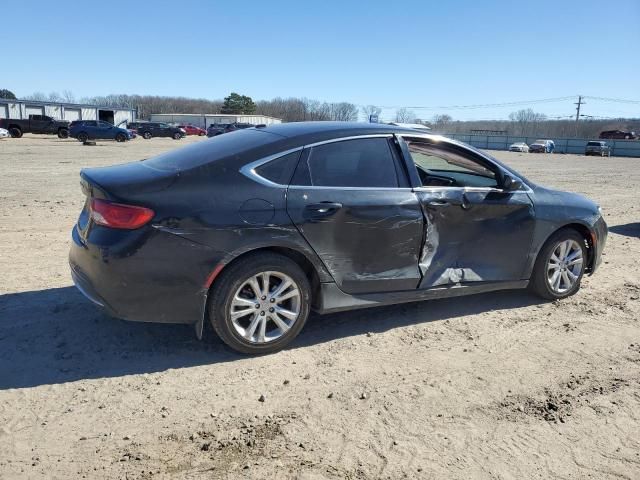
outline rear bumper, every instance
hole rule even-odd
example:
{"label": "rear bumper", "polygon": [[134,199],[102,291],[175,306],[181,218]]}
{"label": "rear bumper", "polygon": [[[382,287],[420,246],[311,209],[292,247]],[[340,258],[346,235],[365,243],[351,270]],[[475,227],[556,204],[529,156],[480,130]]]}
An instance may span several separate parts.
{"label": "rear bumper", "polygon": [[93,303],[114,317],[128,320],[146,322],[193,324],[201,320],[204,314],[207,291],[205,284],[214,259],[211,251],[201,248],[195,248],[190,241],[149,227],[133,231],[120,231],[94,226],[93,242],[85,242],[75,226],[72,233],[73,240],[69,255],[69,261],[72,278],[79,291]]}

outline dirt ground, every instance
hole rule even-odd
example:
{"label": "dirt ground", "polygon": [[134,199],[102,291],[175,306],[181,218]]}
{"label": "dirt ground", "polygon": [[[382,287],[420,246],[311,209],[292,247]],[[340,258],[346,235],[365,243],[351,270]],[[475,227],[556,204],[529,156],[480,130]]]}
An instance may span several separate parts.
{"label": "dirt ground", "polygon": [[145,158],[201,139],[136,139],[126,144],[102,142],[93,147],[51,137],[27,136],[0,142],[0,478],[351,478],[486,478],[499,479],[640,478],[640,159],[606,158],[497,152],[493,153],[538,183],[586,194],[600,203],[611,230],[602,266],[576,296],[562,302],[545,303],[521,290],[313,317],[292,347],[274,355],[252,358],[231,353],[210,331],[201,343],[190,326],[127,323],[106,317],[73,288],[67,265],[70,232],[83,203],[78,174],[81,167],[107,165]]}

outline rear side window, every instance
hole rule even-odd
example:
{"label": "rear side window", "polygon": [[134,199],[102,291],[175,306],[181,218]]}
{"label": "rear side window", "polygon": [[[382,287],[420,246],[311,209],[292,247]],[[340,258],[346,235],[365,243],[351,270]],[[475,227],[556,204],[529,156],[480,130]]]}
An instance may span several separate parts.
{"label": "rear side window", "polygon": [[293,170],[296,165],[301,151],[296,151],[280,157],[264,164],[256,168],[255,171],[258,175],[274,183],[282,185],[287,185],[291,178]]}
{"label": "rear side window", "polygon": [[308,154],[305,165],[307,172],[303,175],[296,173],[295,184],[298,179],[313,186],[336,187],[350,187],[391,188],[398,187],[398,181],[395,164],[387,138],[366,138],[334,142],[313,147]]}

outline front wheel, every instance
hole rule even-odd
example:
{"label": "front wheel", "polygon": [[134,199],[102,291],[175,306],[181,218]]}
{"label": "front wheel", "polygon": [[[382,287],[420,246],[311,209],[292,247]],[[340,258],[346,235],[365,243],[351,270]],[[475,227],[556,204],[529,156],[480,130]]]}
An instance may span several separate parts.
{"label": "front wheel", "polygon": [[212,326],[221,339],[230,347],[242,353],[251,354],[271,353],[287,346],[303,328],[309,314],[311,297],[309,281],[301,268],[289,258],[273,253],[253,254],[227,267],[216,281],[210,296],[208,312]]}
{"label": "front wheel", "polygon": [[22,136],[22,131],[18,128],[14,127],[9,129],[9,132],[12,138],[21,138]]}
{"label": "front wheel", "polygon": [[58,130],[58,138],[63,139],[64,139],[68,138],[69,134],[69,133],[68,129],[63,128]]}
{"label": "front wheel", "polygon": [[115,138],[117,142],[125,142],[127,139],[126,135],[122,133],[118,133]]}
{"label": "front wheel", "polygon": [[552,235],[539,252],[529,286],[533,292],[545,299],[554,300],[565,298],[575,294],[580,288],[580,283],[584,273],[587,259],[587,252],[584,239],[577,231],[570,229],[563,229]]}
{"label": "front wheel", "polygon": [[77,135],[78,142],[79,141],[83,143],[87,141],[88,139],[88,134],[84,132],[82,132]]}
{"label": "front wheel", "polygon": [[182,136],[181,134],[176,132],[176,133],[173,134],[173,139],[175,140],[179,140],[183,137]]}

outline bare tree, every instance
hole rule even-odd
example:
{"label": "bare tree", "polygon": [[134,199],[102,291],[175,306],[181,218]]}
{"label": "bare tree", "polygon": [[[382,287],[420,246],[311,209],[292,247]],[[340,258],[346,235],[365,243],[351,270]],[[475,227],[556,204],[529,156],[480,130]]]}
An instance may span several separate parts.
{"label": "bare tree", "polygon": [[524,109],[514,112],[509,115],[509,119],[516,125],[519,135],[527,135],[540,122],[546,120],[546,115],[534,112],[531,108],[527,109]]}
{"label": "bare tree", "polygon": [[399,109],[396,112],[395,121],[399,123],[411,123],[416,117],[415,113],[412,111],[404,107]]}
{"label": "bare tree", "polygon": [[361,106],[361,111],[364,117],[365,121],[369,121],[370,117],[373,115],[379,116],[381,112],[381,108],[378,107],[373,105],[367,105],[362,107]]}
{"label": "bare tree", "polygon": [[75,97],[73,93],[70,90],[66,89],[62,91],[62,98],[65,102],[70,103],[75,103]]}

